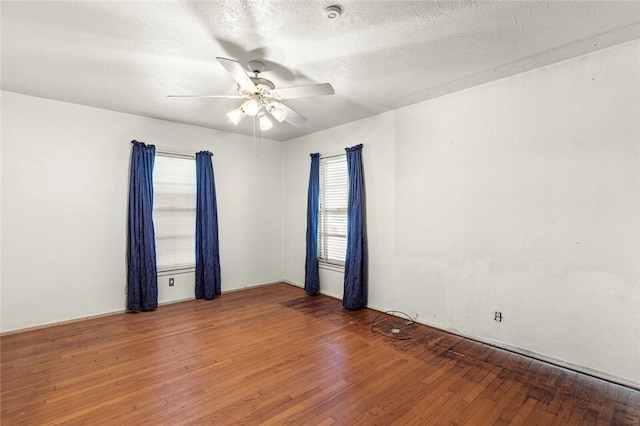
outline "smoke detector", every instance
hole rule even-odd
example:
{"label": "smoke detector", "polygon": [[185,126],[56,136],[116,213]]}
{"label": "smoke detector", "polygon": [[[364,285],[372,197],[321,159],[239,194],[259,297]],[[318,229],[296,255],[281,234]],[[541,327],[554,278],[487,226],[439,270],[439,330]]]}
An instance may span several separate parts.
{"label": "smoke detector", "polygon": [[343,10],[342,6],[338,5],[331,5],[333,6],[328,6],[324,11],[324,16],[328,18],[329,19],[334,19],[340,17],[343,11]]}

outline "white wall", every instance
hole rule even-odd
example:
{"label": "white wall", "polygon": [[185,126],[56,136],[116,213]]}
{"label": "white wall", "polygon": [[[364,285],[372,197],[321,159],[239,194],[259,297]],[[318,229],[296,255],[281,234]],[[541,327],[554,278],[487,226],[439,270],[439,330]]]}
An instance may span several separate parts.
{"label": "white wall", "polygon": [[[419,315],[419,321],[631,385],[640,387],[640,158],[640,41],[635,41],[292,141],[285,144],[285,280],[300,286],[304,284],[305,222],[306,193],[309,169],[309,153],[335,154],[347,146],[363,143],[370,263],[369,306],[382,310],[393,309]],[[342,296],[342,275],[324,269],[321,274],[321,292],[334,296]],[[505,319],[500,323],[493,321],[493,311],[501,311]]]}
{"label": "white wall", "polygon": [[[640,40],[288,142],[264,141],[256,151],[253,138],[2,91],[1,201],[1,331],[6,331],[125,309],[126,201],[131,138],[182,151],[212,150],[219,207],[223,291],[281,279],[281,268],[287,281],[303,286],[306,195],[310,152],[333,154],[363,142],[370,263],[369,305],[377,309],[395,309],[419,315],[419,321],[640,387],[640,138]],[[165,276],[160,281],[160,303],[193,297],[193,275],[182,275],[170,289]],[[343,277],[333,271],[321,270],[322,292],[341,297]],[[492,321],[496,309],[504,313],[503,323]]]}
{"label": "white wall", "polygon": [[[2,136],[0,133],[0,331],[3,330],[2,321],[2,305],[1,301],[3,300],[2,295],[2,260],[2,248],[3,244],[1,243],[4,239],[2,232],[2,218],[3,214],[2,201],[2,153]],[[2,117],[2,103],[0,102],[0,117]],[[2,120],[0,120],[0,130],[2,125]],[[0,93],[0,99],[1,101],[1,91]]]}
{"label": "white wall", "polygon": [[[218,202],[221,256],[222,291],[281,280],[282,258],[282,143],[260,139],[256,149],[253,138],[197,127],[6,92],[2,92],[2,270],[2,332],[105,313],[124,310],[126,277],[126,226],[129,164],[132,138],[185,153],[208,149],[214,153],[213,160]],[[159,302],[163,303],[194,297],[194,275],[176,275],[175,287],[168,287],[168,277],[159,279]]]}

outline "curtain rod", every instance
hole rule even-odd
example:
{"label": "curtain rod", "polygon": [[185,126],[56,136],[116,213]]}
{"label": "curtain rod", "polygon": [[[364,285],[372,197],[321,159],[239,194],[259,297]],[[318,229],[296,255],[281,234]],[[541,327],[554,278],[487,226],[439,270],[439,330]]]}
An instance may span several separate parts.
{"label": "curtain rod", "polygon": [[341,153],[343,154],[338,154],[323,156],[319,157],[322,159],[333,158],[333,157],[344,156],[347,154],[345,153]]}
{"label": "curtain rod", "polygon": [[156,149],[156,154],[169,157],[182,158],[189,159],[193,159],[195,158],[195,154],[185,154],[174,152],[158,149]]}

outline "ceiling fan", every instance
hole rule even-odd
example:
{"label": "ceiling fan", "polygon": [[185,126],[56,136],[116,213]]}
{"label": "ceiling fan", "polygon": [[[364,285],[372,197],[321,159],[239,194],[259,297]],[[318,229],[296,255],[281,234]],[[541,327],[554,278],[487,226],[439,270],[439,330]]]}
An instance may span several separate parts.
{"label": "ceiling fan", "polygon": [[168,97],[176,98],[180,97],[193,98],[220,98],[247,99],[241,106],[227,113],[228,118],[236,125],[246,116],[257,116],[259,121],[261,130],[269,130],[273,124],[269,117],[273,117],[280,123],[285,121],[297,127],[305,123],[308,119],[279,101],[281,100],[313,96],[332,95],[336,92],[329,83],[315,84],[277,89],[274,83],[260,76],[260,72],[264,72],[265,66],[261,61],[251,61],[247,64],[254,75],[250,76],[246,73],[242,65],[236,60],[219,57],[216,58],[236,82],[238,94],[233,96],[217,95],[169,95]]}

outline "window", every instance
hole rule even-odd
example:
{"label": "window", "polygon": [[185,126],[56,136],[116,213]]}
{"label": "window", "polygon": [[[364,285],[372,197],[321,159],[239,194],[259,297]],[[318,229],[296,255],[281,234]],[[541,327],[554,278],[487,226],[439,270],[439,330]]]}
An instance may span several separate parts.
{"label": "window", "polygon": [[346,155],[340,155],[320,159],[320,176],[319,217],[318,226],[319,230],[318,244],[319,262],[340,265],[344,265],[346,251],[347,223],[348,180]]}
{"label": "window", "polygon": [[157,267],[159,272],[191,268],[195,267],[195,230],[196,184],[195,161],[193,158],[157,154],[155,160],[153,175],[154,197],[154,220],[156,244]]}

